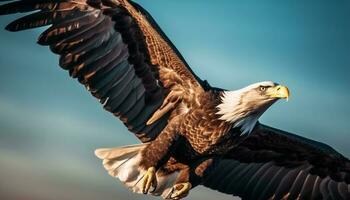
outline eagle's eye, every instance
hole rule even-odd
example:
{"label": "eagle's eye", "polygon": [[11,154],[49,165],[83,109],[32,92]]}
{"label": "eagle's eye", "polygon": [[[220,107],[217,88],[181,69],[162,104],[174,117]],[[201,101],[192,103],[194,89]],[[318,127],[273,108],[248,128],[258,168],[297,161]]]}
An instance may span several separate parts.
{"label": "eagle's eye", "polygon": [[265,86],[260,86],[259,90],[260,88],[260,91],[264,92],[265,91],[267,87]]}

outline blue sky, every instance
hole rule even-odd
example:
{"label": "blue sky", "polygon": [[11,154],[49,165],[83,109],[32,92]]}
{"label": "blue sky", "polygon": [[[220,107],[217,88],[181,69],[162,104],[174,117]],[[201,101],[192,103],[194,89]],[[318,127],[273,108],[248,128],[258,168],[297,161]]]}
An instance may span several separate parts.
{"label": "blue sky", "polygon": [[[346,156],[350,157],[349,136],[350,96],[350,11],[350,2],[345,0],[332,1],[328,0],[313,1],[291,0],[286,1],[270,0],[266,1],[252,0],[224,0],[218,1],[200,0],[184,1],[138,0],[153,16],[176,46],[199,77],[206,79],[213,85],[227,89],[236,89],[258,81],[270,80],[289,86],[292,96],[289,102],[279,102],[270,108],[260,119],[263,123],[329,144]],[[9,199],[112,199],[144,199],[143,196],[131,194],[116,181],[109,177],[92,153],[95,148],[125,145],[138,142],[117,119],[105,111],[89,93],[57,66],[57,57],[49,52],[47,48],[35,44],[36,38],[43,29],[39,29],[16,33],[0,32],[0,163],[1,167],[0,196]],[[231,199],[230,197],[202,188],[193,190],[189,199]],[[0,27],[4,27],[14,16],[0,18]]]}

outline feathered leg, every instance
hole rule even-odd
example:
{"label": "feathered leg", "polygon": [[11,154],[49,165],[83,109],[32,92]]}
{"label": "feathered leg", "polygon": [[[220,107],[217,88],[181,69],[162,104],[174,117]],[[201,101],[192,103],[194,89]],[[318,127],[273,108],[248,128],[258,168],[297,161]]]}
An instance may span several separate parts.
{"label": "feathered leg", "polygon": [[172,199],[176,200],[181,199],[187,196],[188,195],[190,190],[201,183],[205,174],[207,171],[212,169],[213,165],[213,159],[211,158],[204,158],[193,162],[194,163],[190,166],[178,163],[170,164],[170,170],[179,171],[179,173],[175,182],[172,188],[169,193],[169,194],[166,195],[166,199]]}
{"label": "feathered leg", "polygon": [[167,124],[168,125],[157,138],[149,143],[147,147],[142,150],[141,155],[140,167],[148,171],[144,175],[142,179],[142,192],[147,194],[152,186],[155,190],[157,186],[156,174],[157,170],[167,162],[172,154],[173,151],[176,147],[177,141],[179,137],[176,130],[177,126],[175,122]]}

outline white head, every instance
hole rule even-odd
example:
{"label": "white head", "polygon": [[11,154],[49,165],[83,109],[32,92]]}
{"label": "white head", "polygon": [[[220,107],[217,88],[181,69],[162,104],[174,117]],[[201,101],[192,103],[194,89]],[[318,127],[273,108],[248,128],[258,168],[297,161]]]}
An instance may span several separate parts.
{"label": "white head", "polygon": [[227,91],[223,92],[222,99],[222,103],[217,106],[218,110],[217,114],[220,115],[220,119],[232,123],[234,127],[241,127],[242,134],[250,133],[253,129],[259,118],[269,107],[279,99],[289,99],[289,91],[287,87],[279,85],[270,81],[265,81],[253,84],[241,89],[233,91]]}

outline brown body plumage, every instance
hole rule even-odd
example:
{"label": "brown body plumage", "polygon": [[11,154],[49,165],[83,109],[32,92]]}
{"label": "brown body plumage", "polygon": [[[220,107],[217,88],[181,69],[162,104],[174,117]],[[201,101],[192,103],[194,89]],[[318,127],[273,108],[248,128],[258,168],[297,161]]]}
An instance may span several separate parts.
{"label": "brown body plumage", "polygon": [[128,187],[135,192],[161,195],[165,198],[178,199],[185,197],[192,188],[200,184],[227,193],[240,196],[245,199],[350,199],[350,161],[326,145],[259,124],[258,119],[273,103],[282,98],[288,98],[289,92],[287,88],[272,82],[260,82],[236,91],[227,91],[211,87],[207,82],[200,79],[193,73],[181,55],[147,12],[136,3],[126,0],[18,0],[0,6],[0,15],[36,11],[9,24],[6,28],[11,31],[18,31],[42,26],[51,25],[38,39],[39,44],[49,46],[52,51],[60,56],[60,66],[81,83],[98,99],[105,109],[121,119],[124,123],[144,144],[97,150],[96,153],[111,176],[118,178]]}

